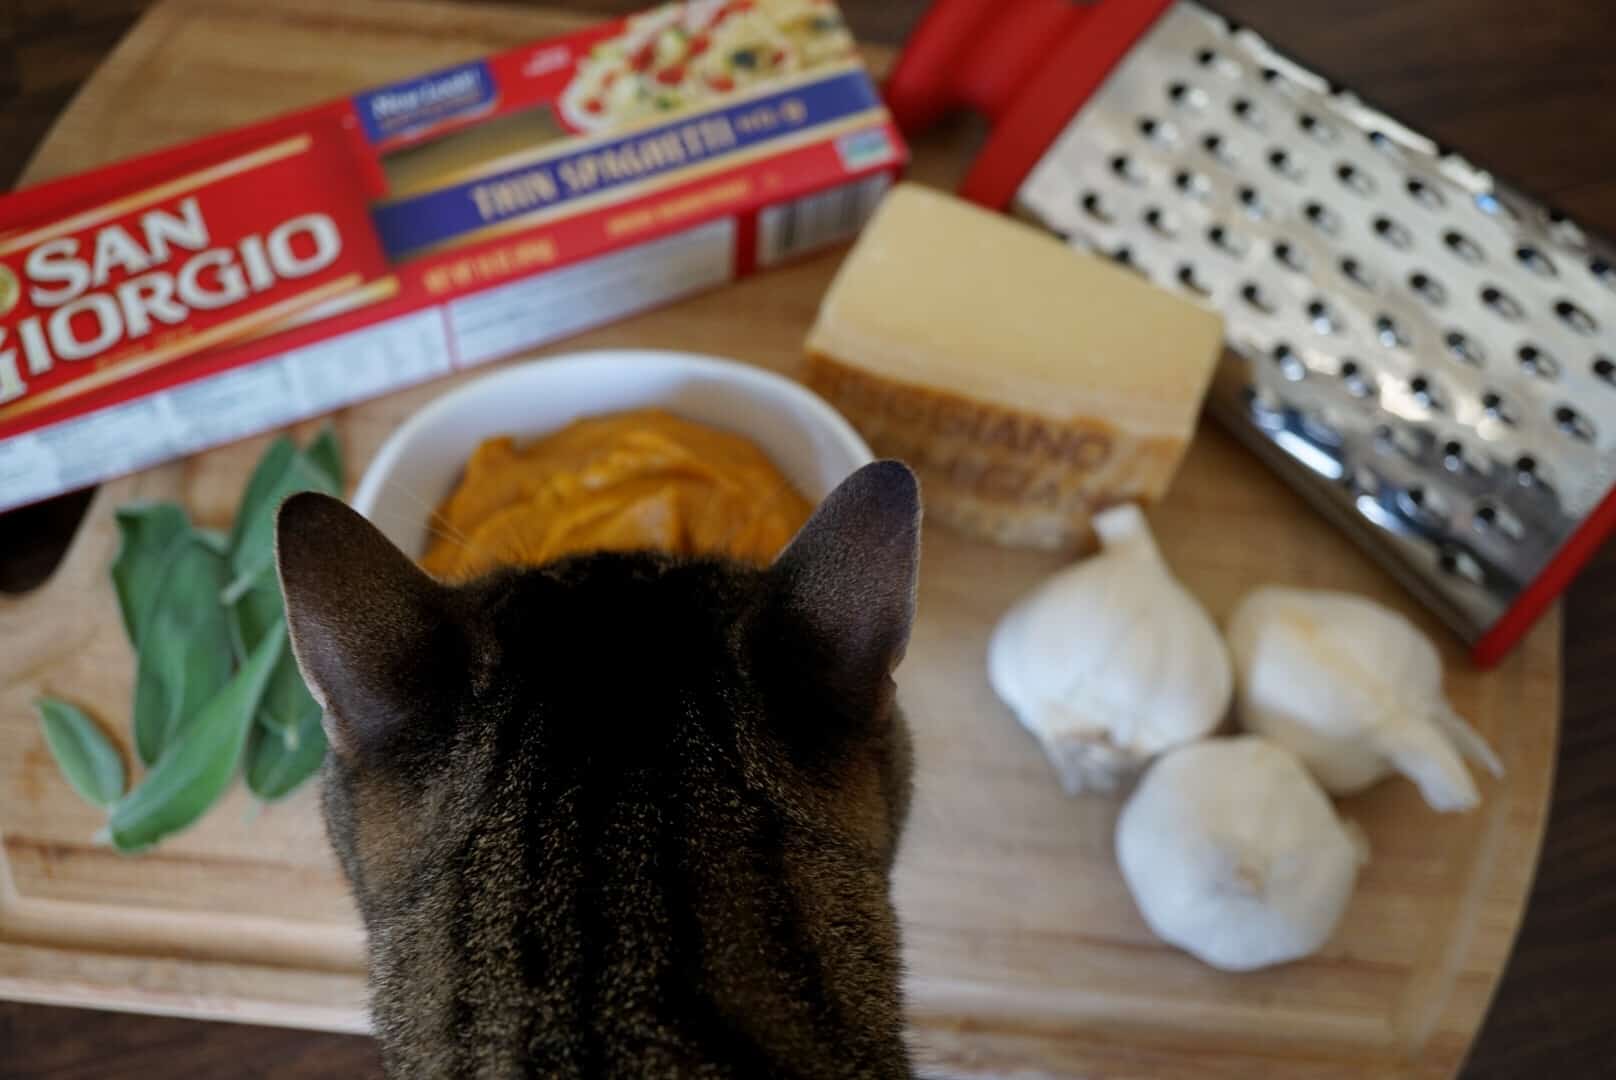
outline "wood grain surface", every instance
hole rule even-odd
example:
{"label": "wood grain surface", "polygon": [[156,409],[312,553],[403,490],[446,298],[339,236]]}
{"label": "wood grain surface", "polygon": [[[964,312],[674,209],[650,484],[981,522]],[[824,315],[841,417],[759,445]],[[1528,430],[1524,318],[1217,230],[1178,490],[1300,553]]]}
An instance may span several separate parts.
{"label": "wood grain surface", "polygon": [[[1609,183],[1613,159],[1605,157],[1603,174],[1584,168],[1577,152],[1554,157],[1555,144],[1541,128],[1548,106],[1598,98],[1602,56],[1588,41],[1601,17],[1579,21],[1571,5],[1540,5],[1530,20],[1503,5],[1434,3],[1407,10],[1386,5],[1311,4],[1306,19],[1281,4],[1224,4],[1299,55],[1483,161],[1498,162],[1503,173],[1559,201],[1597,225],[1616,221]],[[1607,817],[1611,771],[1576,773],[1581,760],[1567,759],[1554,830],[1571,820],[1567,832],[1550,832],[1550,854],[1536,906],[1555,905],[1565,923],[1543,927],[1546,945],[1533,963],[1532,922],[1515,965],[1516,978],[1529,978],[1511,1015],[1512,981],[1506,982],[1492,1025],[1471,1065],[1475,1075],[1520,1076],[1531,1063],[1556,1060],[1565,1075],[1590,1075],[1593,1064],[1610,1060],[1597,994],[1586,994],[1580,1027],[1566,1004],[1604,983],[1598,952],[1610,958],[1609,892],[1595,887],[1612,860]],[[238,1027],[211,1026],[7,1006],[0,1014],[0,1044],[7,1048],[0,1073],[23,1075],[355,1075],[374,1068],[367,1043]],[[1611,616],[1610,590],[1573,592],[1568,672],[1570,691],[1588,687],[1579,729],[1576,696],[1568,699],[1568,743],[1595,760],[1610,749],[1608,717],[1596,716],[1596,694],[1609,689],[1610,619],[1581,636],[1575,631],[1583,611]],[[1079,1016],[1111,1037],[1112,1067],[1097,1075],[1158,1075],[1162,1048],[1125,1021],[1095,1014],[1093,1003],[1074,1002],[1062,1016]],[[991,1069],[1026,1041],[1029,1031],[987,1032],[968,1022],[950,1031],[930,1025],[934,1043],[954,1043]],[[0,567],[50,558],[49,539],[35,537],[50,514],[42,511],[29,526],[3,522]],[[1490,151],[1500,138],[1489,126],[1492,117],[1526,107],[1539,126],[1518,120],[1514,126],[1532,147],[1545,146],[1546,153],[1522,159],[1518,170]],[[848,5],[857,27],[868,36],[902,30],[901,4]],[[1372,76],[1383,69],[1394,92],[1399,71],[1407,75],[1406,100],[1380,91]],[[1203,441],[1196,459],[1209,468],[1224,467],[1216,439]],[[1047,1025],[1053,1042],[1073,1045],[1059,1021]],[[1217,590],[1202,570],[1188,573],[1193,585]],[[1576,201],[1605,199],[1605,219]],[[1604,149],[1616,145],[1606,132],[1583,136]],[[1542,50],[1537,75],[1518,58]],[[1610,118],[1582,110],[1582,123],[1610,125]],[[1565,879],[1554,879],[1556,850],[1564,854]],[[1428,64],[1429,76],[1408,75],[1404,65]],[[1436,48],[1429,39],[1435,27],[1452,30]],[[117,7],[68,3],[51,9],[62,10]],[[1421,115],[1422,87],[1430,92],[1431,113]],[[1565,65],[1565,78],[1546,69],[1552,59]],[[1336,17],[1321,24],[1311,21],[1326,7]],[[1194,564],[1194,555],[1168,546],[1178,559]],[[1496,736],[1511,731],[1497,729],[1500,717],[1484,719]],[[1591,573],[1611,580],[1608,560]],[[1442,128],[1442,117],[1449,115],[1460,136]],[[1616,40],[1607,27],[1595,46]],[[941,566],[950,559],[948,541],[942,541]],[[927,585],[934,592],[950,579],[945,575]],[[1464,100],[1466,91],[1481,95],[1480,105]],[[1207,597],[1214,607],[1226,606],[1227,597]],[[1529,720],[1532,703],[1515,706]],[[1335,538],[1321,533],[1317,542],[1329,546]]]}

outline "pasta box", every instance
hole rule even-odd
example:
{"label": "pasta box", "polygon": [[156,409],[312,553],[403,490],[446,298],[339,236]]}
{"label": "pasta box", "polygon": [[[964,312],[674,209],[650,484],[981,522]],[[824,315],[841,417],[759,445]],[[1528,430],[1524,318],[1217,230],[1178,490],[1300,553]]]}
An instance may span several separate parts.
{"label": "pasta box", "polygon": [[849,239],[906,161],[906,150],[830,0],[688,0],[0,197],[0,510],[10,509],[503,357]]}

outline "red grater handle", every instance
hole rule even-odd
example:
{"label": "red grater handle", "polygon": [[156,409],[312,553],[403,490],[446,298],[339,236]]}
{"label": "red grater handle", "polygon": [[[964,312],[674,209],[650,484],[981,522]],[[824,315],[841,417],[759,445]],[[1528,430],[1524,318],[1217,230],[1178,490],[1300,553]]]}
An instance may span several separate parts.
{"label": "red grater handle", "polygon": [[909,133],[919,132],[956,108],[983,112],[993,125],[990,137],[960,188],[965,198],[1002,210],[1064,127],[1173,0],[1106,0],[1082,6],[1066,0],[937,0],[910,38],[884,89],[889,107],[902,128]]}

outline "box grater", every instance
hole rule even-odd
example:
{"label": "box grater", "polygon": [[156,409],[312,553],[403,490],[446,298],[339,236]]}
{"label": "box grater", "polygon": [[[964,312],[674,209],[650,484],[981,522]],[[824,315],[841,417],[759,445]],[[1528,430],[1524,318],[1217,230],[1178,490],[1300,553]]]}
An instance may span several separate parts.
{"label": "box grater", "polygon": [[1057,0],[943,0],[928,14],[892,76],[887,97],[901,124],[918,129],[952,106],[969,104],[993,118],[992,134],[963,186],[964,195],[1039,223],[1082,247],[1108,254],[1162,286],[1199,297],[1225,317],[1230,348],[1208,401],[1208,409],[1466,640],[1477,663],[1491,666],[1509,650],[1616,522],[1616,248],[1283,56],[1253,33],[1188,0],[1107,0],[1082,8]]}

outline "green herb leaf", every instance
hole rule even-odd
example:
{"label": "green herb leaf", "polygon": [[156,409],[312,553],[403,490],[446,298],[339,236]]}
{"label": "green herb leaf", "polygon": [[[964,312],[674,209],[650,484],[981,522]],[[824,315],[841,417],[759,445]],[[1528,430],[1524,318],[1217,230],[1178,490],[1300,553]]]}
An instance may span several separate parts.
{"label": "green herb leaf", "polygon": [[311,721],[318,727],[322,711],[307,690],[291,650],[286,649],[271,676],[258,710],[257,721],[258,726],[274,734],[286,744],[289,749],[295,749],[302,733]]}
{"label": "green herb leaf", "polygon": [[295,745],[290,745],[277,734],[257,725],[250,736],[247,753],[246,780],[249,790],[258,798],[267,802],[278,800],[290,794],[318,771],[325,758],[327,743],[321,722],[321,715],[317,706],[312,713],[305,715],[298,730]]}
{"label": "green herb leaf", "polygon": [[167,747],[182,734],[199,710],[229,679],[233,664],[228,614],[218,601],[227,573],[224,557],[187,527],[187,532],[176,539],[169,559],[158,579],[150,613],[139,639],[133,721],[136,751],[146,766],[157,764]]}
{"label": "green herb leaf", "polygon": [[341,446],[331,426],[327,425],[321,429],[320,433],[304,450],[305,457],[324,474],[330,485],[329,491],[340,496],[344,486],[344,469]]}
{"label": "green herb leaf", "polygon": [[320,451],[321,464],[298,451],[288,438],[283,437],[272,444],[255,471],[239,508],[231,539],[230,566],[232,578],[223,593],[225,603],[234,603],[262,581],[273,579],[274,518],[280,503],[291,494],[310,489],[338,496],[341,485],[326,472],[331,453],[328,447]]}
{"label": "green herb leaf", "polygon": [[120,546],[110,572],[118,598],[125,629],[132,646],[138,650],[143,629],[150,615],[167,562],[177,550],[176,542],[190,530],[184,509],[173,503],[154,503],[143,505],[130,505],[116,510],[115,519],[120,535]]}
{"label": "green herb leaf", "polygon": [[107,833],[120,851],[137,852],[194,823],[220,798],[239,769],[252,720],[270,676],[285,647],[284,631],[270,632],[237,673],[202,708],[179,741],[175,743],[139,785],[112,808]]}
{"label": "green herb leaf", "polygon": [[272,441],[261,456],[243,493],[229,538],[229,548],[232,554],[241,546],[243,535],[250,521],[263,513],[266,506],[272,505],[271,500],[298,453],[297,447],[291,437],[283,434]]}
{"label": "green herb leaf", "polygon": [[42,698],[36,701],[46,742],[67,782],[88,802],[101,807],[111,806],[123,795],[125,788],[125,772],[122,759],[117,749],[96,723],[78,707],[56,699]]}

